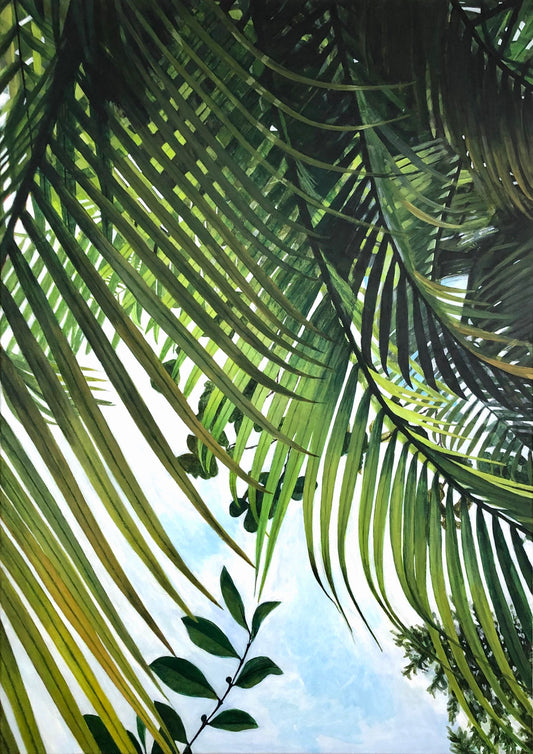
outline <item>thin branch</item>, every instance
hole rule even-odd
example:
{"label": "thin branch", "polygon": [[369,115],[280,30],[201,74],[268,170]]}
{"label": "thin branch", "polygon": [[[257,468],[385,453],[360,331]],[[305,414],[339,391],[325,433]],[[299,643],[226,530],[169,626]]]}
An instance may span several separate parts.
{"label": "thin branch", "polygon": [[248,641],[238,666],[234,674],[226,679],[228,686],[225,692],[219,699],[217,703],[209,715],[202,715],[201,724],[194,736],[187,745],[190,753],[192,754],[192,745],[201,733],[210,723],[219,709],[224,703],[228,695],[234,686],[240,672],[243,666],[249,650],[253,641],[250,628],[248,630]]}

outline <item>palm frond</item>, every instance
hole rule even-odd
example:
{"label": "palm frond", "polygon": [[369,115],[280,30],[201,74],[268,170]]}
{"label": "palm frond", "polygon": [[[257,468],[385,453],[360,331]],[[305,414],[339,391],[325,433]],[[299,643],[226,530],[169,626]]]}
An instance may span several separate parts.
{"label": "palm frond", "polygon": [[[384,570],[390,556],[407,603],[429,624],[437,656],[444,656],[437,624],[441,625],[479,704],[488,706],[461,655],[452,616],[457,614],[478,667],[509,712],[527,725],[526,666],[508,604],[526,631],[532,620],[525,594],[529,565],[524,542],[530,535],[531,458],[524,447],[531,430],[530,331],[520,311],[527,296],[532,186],[529,136],[523,127],[532,97],[521,2],[506,20],[483,3],[478,21],[460,4],[427,3],[387,4],[329,2],[225,3],[35,3],[23,0],[1,6],[6,27],[2,84],[11,90],[0,149],[6,217],[0,248],[4,267],[3,390],[62,495],[57,505],[6,419],[2,520],[8,548],[3,566],[9,575],[7,620],[28,651],[80,745],[87,746],[89,735],[19,592],[32,604],[60,654],[80,658],[72,628],[142,719],[154,727],[154,711],[116,645],[117,637],[147,670],[65,520],[60,506],[70,507],[96,556],[153,631],[163,638],[113,555],[42,412],[53,419],[125,540],[178,606],[188,609],[132,513],[179,572],[209,596],[168,539],[110,429],[77,359],[82,346],[90,348],[156,456],[200,514],[231,548],[247,558],[196,491],[183,456],[176,456],[114,347],[121,342],[194,437],[200,465],[208,473],[213,457],[228,467],[235,501],[245,487],[256,526],[256,565],[263,585],[287,507],[303,471],[303,513],[311,567],[327,593],[346,611],[345,598],[359,609],[351,579],[354,517],[361,563],[372,590],[393,623],[403,624]],[[79,662],[76,679],[125,752],[132,748],[88,665]],[[205,378],[213,384],[198,416],[189,405],[194,388]],[[496,675],[474,628],[473,610],[499,667]],[[493,614],[513,660],[502,653]],[[475,725],[475,718],[452,677],[451,683]],[[192,361],[184,386],[178,372]],[[162,335],[161,361],[152,343]],[[252,458],[248,441],[260,429]],[[410,30],[399,47],[399,26]]]}

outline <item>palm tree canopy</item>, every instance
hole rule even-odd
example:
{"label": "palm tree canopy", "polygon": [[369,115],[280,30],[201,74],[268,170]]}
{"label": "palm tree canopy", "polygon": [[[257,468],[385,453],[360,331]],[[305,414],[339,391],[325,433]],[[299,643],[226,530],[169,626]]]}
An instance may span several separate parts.
{"label": "palm tree canopy", "polygon": [[[443,636],[477,703],[499,720],[461,653],[454,616],[481,672],[510,717],[529,725],[530,664],[516,633],[515,613],[525,635],[531,636],[529,540],[531,536],[531,271],[533,230],[532,57],[533,12],[529,0],[463,2],[459,0],[353,0],[105,2],[18,0],[1,2],[3,121],[0,157],[5,214],[0,250],[3,264],[2,377],[6,414],[3,418],[2,545],[5,615],[83,749],[90,750],[92,738],[39,628],[43,625],[88,699],[126,753],[132,745],[72,633],[76,634],[157,738],[158,716],[123,648],[147,674],[149,670],[94,570],[97,559],[150,628],[171,650],[115,556],[81,490],[51,423],[56,425],[117,527],[165,591],[185,612],[188,608],[157,555],[161,551],[195,586],[210,596],[167,536],[106,420],[89,374],[79,367],[81,349],[90,348],[157,458],[207,523],[236,551],[247,557],[202,500],[188,470],[210,475],[217,461],[228,467],[234,504],[246,498],[255,525],[258,584],[263,585],[287,507],[302,476],[303,515],[311,567],[325,591],[343,610],[358,597],[350,575],[358,558],[377,600],[398,628],[404,626],[385,567],[391,560],[404,596],[428,627],[433,645],[472,724],[478,723],[445,657]],[[193,437],[188,452],[177,458],[115,348],[119,342],[132,355]],[[7,651],[5,691],[26,749],[40,753],[44,749],[11,652]],[[36,469],[39,456],[61,495],[58,501]],[[195,389],[204,386],[204,401],[198,414],[191,405]],[[82,544],[69,522],[73,516],[87,541]],[[478,623],[488,643],[479,642]]]}

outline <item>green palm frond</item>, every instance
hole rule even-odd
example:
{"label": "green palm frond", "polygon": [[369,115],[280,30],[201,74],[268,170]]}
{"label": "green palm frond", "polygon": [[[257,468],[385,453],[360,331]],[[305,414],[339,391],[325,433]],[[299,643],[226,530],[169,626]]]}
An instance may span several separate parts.
{"label": "green palm frond", "polygon": [[[81,348],[90,349],[157,458],[205,520],[235,552],[247,557],[197,493],[183,457],[177,459],[115,347],[127,348],[192,436],[205,473],[215,458],[229,468],[234,501],[246,490],[256,524],[256,566],[263,585],[290,499],[303,472],[303,514],[311,566],[324,589],[347,615],[347,602],[359,609],[351,575],[356,550],[371,589],[395,625],[403,625],[384,564],[391,558],[404,596],[429,627],[437,657],[444,657],[439,625],[479,705],[488,706],[461,655],[452,615],[458,616],[475,661],[508,712],[527,726],[527,665],[510,612],[512,605],[526,634],[532,619],[525,593],[530,567],[526,544],[531,535],[531,331],[523,310],[530,284],[532,171],[530,133],[523,127],[533,100],[526,3],[481,4],[478,13],[460,3],[332,2],[81,2],[44,3],[21,0],[3,3],[2,88],[8,92],[0,151],[5,216],[0,250],[3,264],[2,386],[12,415],[4,419],[3,533],[8,544],[2,563],[7,575],[6,615],[81,746],[91,740],[54,660],[34,626],[43,624],[62,657],[80,658],[71,628],[157,738],[156,714],[116,641],[149,673],[89,561],[95,556],[153,631],[166,642],[109,547],[48,421],[53,420],[126,542],[183,611],[188,608],[156,553],[165,553],[175,569],[210,596],[166,536],[77,362]],[[125,752],[132,748],[89,665],[80,661],[75,678]],[[30,455],[41,456],[62,497],[55,502]],[[63,517],[68,507],[90,542],[89,558]],[[212,385],[198,416],[190,405],[194,389],[207,378]],[[472,608],[500,670],[497,677],[474,628]],[[15,415],[31,440],[31,453],[18,441]],[[37,735],[30,717],[20,730],[25,745]],[[8,703],[15,705],[16,661],[8,656],[13,682]],[[452,676],[449,681],[475,725],[474,716]],[[495,618],[512,660],[502,653]]]}

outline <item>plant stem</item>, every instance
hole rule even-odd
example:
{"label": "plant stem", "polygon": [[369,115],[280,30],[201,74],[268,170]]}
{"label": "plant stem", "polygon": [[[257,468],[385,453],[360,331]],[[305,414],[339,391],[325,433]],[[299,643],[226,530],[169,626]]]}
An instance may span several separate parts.
{"label": "plant stem", "polygon": [[190,754],[192,754],[192,745],[204,729],[208,725],[222,705],[233,687],[243,665],[253,640],[250,630],[248,628],[248,641],[237,668],[233,675],[228,682],[228,686],[225,692],[218,700],[217,704],[208,716],[202,716],[202,722],[199,728],[193,737],[187,745]]}

